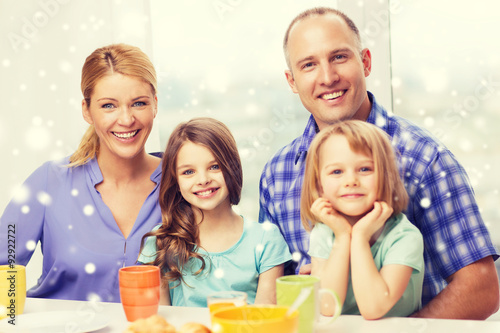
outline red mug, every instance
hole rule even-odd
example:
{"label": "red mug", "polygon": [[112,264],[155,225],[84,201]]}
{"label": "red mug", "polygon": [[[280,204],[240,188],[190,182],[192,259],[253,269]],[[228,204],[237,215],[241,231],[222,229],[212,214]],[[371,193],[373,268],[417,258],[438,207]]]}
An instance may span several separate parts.
{"label": "red mug", "polygon": [[119,284],[121,301],[128,321],[134,321],[140,318],[146,318],[156,314],[158,310],[160,295],[160,272],[159,267],[146,265],[124,267],[119,270]]}

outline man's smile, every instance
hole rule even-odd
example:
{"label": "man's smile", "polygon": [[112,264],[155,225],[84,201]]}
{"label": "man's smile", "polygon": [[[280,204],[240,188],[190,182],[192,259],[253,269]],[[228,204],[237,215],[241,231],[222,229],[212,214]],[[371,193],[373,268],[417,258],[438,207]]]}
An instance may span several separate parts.
{"label": "man's smile", "polygon": [[347,90],[343,90],[339,91],[328,93],[321,94],[319,97],[322,99],[327,100],[331,100],[336,99],[344,95],[346,91]]}

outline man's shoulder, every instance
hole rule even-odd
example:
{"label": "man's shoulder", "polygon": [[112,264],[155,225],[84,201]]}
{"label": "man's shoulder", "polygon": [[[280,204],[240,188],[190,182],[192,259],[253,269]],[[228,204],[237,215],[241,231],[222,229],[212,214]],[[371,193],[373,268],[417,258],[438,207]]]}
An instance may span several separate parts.
{"label": "man's shoulder", "polygon": [[373,102],[372,112],[366,121],[375,125],[387,133],[391,139],[395,149],[408,151],[408,148],[413,147],[417,147],[436,150],[442,149],[444,147],[437,137],[426,129],[418,125],[406,118],[388,111],[384,107],[377,103],[374,96],[369,93]]}
{"label": "man's shoulder", "polygon": [[388,117],[387,131],[391,138],[394,146],[401,150],[405,150],[407,151],[416,149],[426,151],[427,154],[434,153],[447,150],[446,148],[435,135],[424,128],[403,117],[396,115],[392,115]]}
{"label": "man's shoulder", "polygon": [[281,148],[270,158],[266,164],[265,169],[269,168],[273,168],[281,162],[285,161],[294,160],[299,152],[300,145],[302,140],[302,136],[299,136],[289,143]]}

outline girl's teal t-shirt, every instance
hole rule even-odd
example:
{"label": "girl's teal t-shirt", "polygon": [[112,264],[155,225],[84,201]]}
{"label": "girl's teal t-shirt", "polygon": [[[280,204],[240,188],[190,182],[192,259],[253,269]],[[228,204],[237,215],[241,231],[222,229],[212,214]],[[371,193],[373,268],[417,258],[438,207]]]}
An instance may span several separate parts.
{"label": "girl's teal t-shirt", "polygon": [[[201,262],[196,259],[191,259],[186,266],[182,269],[184,280],[179,286],[177,282],[170,282],[170,298],[173,306],[207,307],[207,295],[217,291],[245,291],[248,295],[248,304],[254,304],[260,274],[274,267],[290,260],[291,256],[287,245],[278,228],[269,222],[259,223],[244,219],[244,225],[243,232],[240,238],[235,244],[225,251],[216,253],[206,251],[200,248],[197,251],[205,257],[206,269],[197,275],[193,275],[201,266]],[[156,237],[149,237],[146,241],[138,261],[142,263],[149,263],[155,259],[156,247]],[[159,226],[152,230],[157,230]]]}
{"label": "girl's teal t-shirt", "polygon": [[[424,274],[423,243],[423,238],[419,230],[408,220],[404,214],[400,214],[386,221],[383,231],[377,240],[371,247],[371,251],[376,266],[379,271],[385,265],[394,264],[405,265],[414,269],[407,287],[401,298],[384,317],[402,317],[407,316],[419,310],[421,306],[421,299]],[[322,223],[317,223],[311,231],[309,255],[313,257],[328,259],[335,237],[331,229]],[[349,282],[345,301],[342,310],[342,314],[360,314],[353,292],[351,277],[349,277]]]}

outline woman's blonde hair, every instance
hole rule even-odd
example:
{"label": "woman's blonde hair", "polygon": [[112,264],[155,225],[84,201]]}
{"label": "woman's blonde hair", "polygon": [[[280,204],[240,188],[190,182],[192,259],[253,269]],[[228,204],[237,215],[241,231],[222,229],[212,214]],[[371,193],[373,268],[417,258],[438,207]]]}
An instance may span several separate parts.
{"label": "woman's blonde hair", "polygon": [[356,120],[347,120],[330,126],[325,128],[318,133],[312,142],[307,154],[304,181],[302,189],[301,204],[301,219],[306,230],[310,230],[315,223],[319,222],[311,212],[310,208],[314,201],[320,197],[321,183],[319,166],[320,148],[327,139],[334,135],[341,135],[346,138],[352,150],[357,153],[362,153],[373,158],[374,165],[374,169],[377,181],[377,200],[384,201],[393,208],[393,216],[402,212],[406,207],[408,203],[408,195],[399,174],[395,153],[387,134],[380,129],[373,125],[364,121]]}
{"label": "woman's blonde hair", "polygon": [[[97,49],[87,57],[82,69],[81,88],[86,105],[90,107],[92,94],[98,81],[104,77],[116,73],[124,75],[136,77],[150,84],[153,95],[156,95],[157,89],[157,82],[156,73],[153,65],[148,56],[137,47],[124,44],[114,44]],[[83,136],[77,149],[70,158],[68,166],[72,167],[82,165],[86,163],[91,159],[95,157],[99,149],[99,140],[93,125],[90,126]]]}
{"label": "woman's blonde hair", "polygon": [[144,235],[142,243],[148,236],[156,236],[157,255],[153,264],[159,266],[165,281],[171,282],[176,281],[180,284],[183,280],[183,274],[182,269],[191,258],[200,260],[201,268],[193,274],[200,274],[205,269],[205,260],[197,251],[199,240],[199,229],[191,204],[184,199],[179,188],[177,170],[177,156],[183,145],[188,141],[206,147],[214,156],[223,175],[229,194],[229,200],[232,205],[237,205],[240,201],[243,179],[241,163],[235,140],[230,131],[222,122],[212,118],[201,117],[179,124],[171,134],[164,153],[162,165],[162,174],[159,197],[159,202],[162,213],[162,225],[158,230],[150,232]]}

